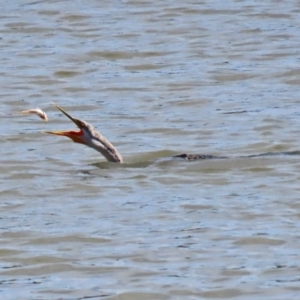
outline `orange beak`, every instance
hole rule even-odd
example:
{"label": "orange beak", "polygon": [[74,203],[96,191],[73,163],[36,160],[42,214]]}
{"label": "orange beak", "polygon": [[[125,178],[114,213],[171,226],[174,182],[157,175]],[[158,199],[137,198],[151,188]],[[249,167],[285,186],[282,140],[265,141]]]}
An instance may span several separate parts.
{"label": "orange beak", "polygon": [[52,104],[58,109],[65,115],[73,122],[75,123],[80,130],[78,131],[71,130],[69,131],[43,131],[46,133],[56,135],[69,137],[71,139],[75,142],[78,143],[84,143],[82,139],[83,133],[82,129],[82,125],[80,121],[74,118],[61,108],[57,105],[54,103]]}

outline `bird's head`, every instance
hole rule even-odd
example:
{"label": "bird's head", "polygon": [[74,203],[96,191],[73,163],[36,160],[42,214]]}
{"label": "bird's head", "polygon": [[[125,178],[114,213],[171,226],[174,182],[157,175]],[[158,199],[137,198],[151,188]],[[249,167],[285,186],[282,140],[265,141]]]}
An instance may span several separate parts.
{"label": "bird's head", "polygon": [[87,122],[74,118],[60,107],[57,105],[53,103],[54,106],[58,109],[72,121],[76,124],[79,129],[79,130],[59,131],[45,131],[45,133],[62,136],[65,136],[71,139],[76,143],[84,144],[88,144],[88,138],[90,135],[90,129]]}

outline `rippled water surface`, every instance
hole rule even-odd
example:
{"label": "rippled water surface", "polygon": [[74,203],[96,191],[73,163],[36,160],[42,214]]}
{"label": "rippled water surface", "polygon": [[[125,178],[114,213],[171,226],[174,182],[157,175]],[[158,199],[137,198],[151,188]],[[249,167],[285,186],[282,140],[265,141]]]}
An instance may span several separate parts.
{"label": "rippled water surface", "polygon": [[[299,19],[300,7],[298,1],[92,1],[24,1],[5,1],[0,13],[1,48],[0,53],[1,142],[0,187],[0,299],[96,299],[132,300],[183,299],[298,299],[300,291],[299,229],[300,225],[299,153],[300,103],[299,83],[300,43]],[[126,162],[122,165],[108,163],[98,152],[61,137],[46,135],[43,130],[71,129],[75,126],[50,103],[57,103],[77,118],[90,122],[119,149]],[[200,153],[230,156],[226,159],[200,161],[173,160],[168,157],[181,153]],[[48,113],[48,124],[34,115],[24,116],[19,112],[38,106]],[[269,152],[278,154],[248,158],[244,156]]]}

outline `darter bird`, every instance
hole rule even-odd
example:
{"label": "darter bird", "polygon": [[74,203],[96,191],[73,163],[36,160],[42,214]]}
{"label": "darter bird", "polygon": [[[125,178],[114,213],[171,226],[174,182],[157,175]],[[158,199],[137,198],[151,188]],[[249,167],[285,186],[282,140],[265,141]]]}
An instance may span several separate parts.
{"label": "darter bird", "polygon": [[[123,159],[121,155],[115,147],[101,134],[91,125],[85,121],[74,118],[59,106],[53,103],[55,107],[59,110],[72,121],[76,124],[79,130],[75,131],[74,130],[66,131],[45,131],[45,133],[62,136],[65,136],[71,139],[76,143],[83,144],[94,149],[99,152],[110,162],[123,163]],[[225,157],[211,155],[197,154],[180,154],[172,157],[179,158],[187,160],[197,160],[219,158],[227,158]]]}

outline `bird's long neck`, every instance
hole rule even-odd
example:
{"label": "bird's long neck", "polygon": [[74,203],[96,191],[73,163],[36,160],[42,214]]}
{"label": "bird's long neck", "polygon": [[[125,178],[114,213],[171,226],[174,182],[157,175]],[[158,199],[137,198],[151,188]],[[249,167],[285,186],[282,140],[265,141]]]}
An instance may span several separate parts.
{"label": "bird's long neck", "polygon": [[102,136],[102,138],[98,140],[98,139],[93,141],[89,146],[94,149],[101,153],[107,160],[107,161],[112,162],[123,163],[123,159],[121,155],[118,151],[107,139]]}
{"label": "bird's long neck", "polygon": [[89,124],[88,123],[89,128],[92,133],[93,139],[92,137],[92,142],[87,145],[99,152],[110,162],[112,162],[123,163],[123,159],[121,155],[111,142],[110,142],[101,134],[93,127]]}

